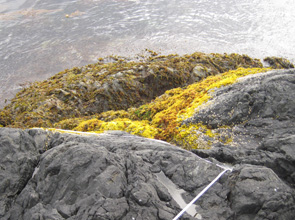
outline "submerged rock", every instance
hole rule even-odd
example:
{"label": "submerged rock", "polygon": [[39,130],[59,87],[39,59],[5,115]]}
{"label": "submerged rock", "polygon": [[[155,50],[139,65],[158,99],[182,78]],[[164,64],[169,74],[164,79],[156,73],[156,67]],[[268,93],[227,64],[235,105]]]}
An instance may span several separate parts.
{"label": "submerged rock", "polygon": [[[185,191],[183,198],[188,203],[224,169],[189,152],[164,142],[131,135],[127,133],[118,131],[110,132],[98,135],[77,135],[46,131],[38,129],[28,130],[23,130],[0,128],[0,141],[1,165],[0,174],[2,178],[0,185],[1,208],[0,218],[13,220],[32,219],[136,219],[164,219],[171,220],[181,209],[175,196],[168,191],[169,186],[165,186],[157,176],[161,171],[173,184]],[[291,219],[295,218],[294,209],[294,190],[277,177],[271,169],[265,167],[249,165],[235,166],[232,173],[228,172],[196,203],[196,218],[186,214],[180,219],[278,219]]]}

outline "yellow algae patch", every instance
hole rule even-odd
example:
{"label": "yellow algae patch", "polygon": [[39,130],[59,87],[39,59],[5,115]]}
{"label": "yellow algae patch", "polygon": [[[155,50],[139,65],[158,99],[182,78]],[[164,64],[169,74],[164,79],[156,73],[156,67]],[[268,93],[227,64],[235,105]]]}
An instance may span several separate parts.
{"label": "yellow algae patch", "polygon": [[200,149],[200,148],[204,149],[209,148],[212,142],[211,139],[206,140],[202,137],[205,135],[208,137],[213,138],[218,134],[212,133],[212,130],[201,124],[195,124],[193,125],[188,125],[190,126],[183,125],[182,127],[178,128],[179,133],[174,137],[173,141],[184,148],[189,150],[194,149]]}
{"label": "yellow algae patch", "polygon": [[133,121],[129,119],[123,118],[121,119],[116,119],[112,121],[108,122],[102,121],[97,119],[93,119],[85,121],[79,124],[74,130],[79,131],[87,132],[88,131],[94,131],[98,133],[100,133],[109,130],[119,130],[128,132],[132,134],[148,138],[155,138],[159,131],[160,130],[152,126],[147,122],[149,121]]}
{"label": "yellow algae patch", "polygon": [[[238,78],[248,75],[263,72],[269,71],[269,68],[252,68],[248,69],[240,68],[239,69],[214,76],[210,76],[200,82],[190,85],[185,88],[177,88],[166,91],[164,94],[148,104],[143,105],[137,108],[131,108],[126,111],[109,111],[99,114],[96,119],[87,120],[80,123],[75,129],[79,131],[91,131],[102,132],[106,130],[119,130],[126,131],[132,134],[150,138],[155,138],[180,145],[188,149],[197,148],[204,148],[209,147],[211,142],[219,139],[220,136],[217,131],[213,131],[205,125],[197,124],[181,125],[182,121],[194,115],[200,106],[205,104],[211,98],[210,93],[215,88],[235,83]],[[229,143],[231,139],[227,138],[225,142]]]}
{"label": "yellow algae patch", "polygon": [[[152,126],[162,129],[162,132],[158,134],[157,138],[171,142],[178,135],[180,131],[176,129],[182,121],[194,115],[197,109],[211,98],[210,93],[213,89],[235,83],[237,79],[244,76],[261,72],[265,72],[271,70],[268,68],[248,68],[250,69],[239,68],[239,69],[226,72],[226,73],[208,77],[200,82],[192,84],[185,88],[177,88],[165,92],[165,94],[157,98],[153,102],[138,108],[139,112],[139,118],[149,115],[145,118],[150,120]],[[186,130],[185,128],[180,130]]]}
{"label": "yellow algae patch", "polygon": [[[111,111],[103,112],[101,114],[89,116],[86,116],[78,118],[71,118],[63,120],[60,121],[54,124],[54,127],[60,129],[69,129],[71,130],[75,128],[83,122],[88,121],[90,124],[91,120],[96,119],[107,122],[110,121],[114,120],[118,118],[131,118],[131,117],[130,113],[124,110],[119,110],[115,111],[113,110],[109,110]],[[90,128],[86,129],[89,130]]]}
{"label": "yellow algae patch", "polygon": [[104,121],[111,121],[117,118],[128,118],[130,117],[130,113],[124,110],[119,110],[115,111],[113,110],[109,110],[111,111],[103,112],[100,114],[99,113],[99,118]]}
{"label": "yellow algae patch", "polygon": [[88,117],[85,117],[81,118],[72,118],[66,119],[54,124],[54,127],[58,129],[72,130],[73,129],[76,127],[82,122],[91,119]]}
{"label": "yellow algae patch", "polygon": [[232,70],[225,73],[214,76],[210,76],[208,77],[204,80],[199,83],[196,83],[189,86],[188,87],[184,93],[186,94],[190,94],[195,93],[195,96],[192,102],[188,103],[188,104],[178,115],[179,120],[183,120],[193,116],[194,112],[195,113],[199,106],[208,101],[211,97],[209,93],[215,89],[213,88],[219,88],[222,86],[226,86],[232,84],[236,82],[238,78],[249,75],[264,72],[270,71],[272,69],[268,68],[249,68],[245,69],[243,68],[239,68],[236,70]]}
{"label": "yellow algae patch", "polygon": [[205,125],[198,123],[199,124],[195,124],[181,125],[183,126],[177,128],[178,132],[175,136],[172,142],[188,150],[195,149],[208,149],[215,142],[220,142],[224,144],[228,144],[232,142],[233,140],[230,134],[229,134],[223,131],[228,130],[231,128],[228,126],[224,126],[220,128],[214,130],[209,128]]}

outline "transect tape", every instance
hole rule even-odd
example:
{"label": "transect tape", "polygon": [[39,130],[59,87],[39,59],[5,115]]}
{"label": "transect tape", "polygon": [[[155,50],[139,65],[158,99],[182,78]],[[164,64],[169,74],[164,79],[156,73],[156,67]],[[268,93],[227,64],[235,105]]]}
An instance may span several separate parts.
{"label": "transect tape", "polygon": [[177,216],[175,216],[173,220],[178,220],[184,213],[185,212],[186,212],[189,207],[197,201],[209,188],[221,177],[224,173],[228,171],[232,171],[232,169],[224,167],[221,167],[225,169],[213,180],[213,181],[198,194],[188,205],[184,208],[183,209]]}

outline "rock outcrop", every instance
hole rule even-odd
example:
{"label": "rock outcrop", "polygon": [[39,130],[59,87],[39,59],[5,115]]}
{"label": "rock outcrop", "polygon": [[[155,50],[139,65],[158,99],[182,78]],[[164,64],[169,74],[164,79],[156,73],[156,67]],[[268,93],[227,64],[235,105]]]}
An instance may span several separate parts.
{"label": "rock outcrop", "polygon": [[[220,75],[210,76],[205,79],[206,66],[191,62],[185,80],[185,84],[192,80],[202,80],[186,87],[170,90],[150,103],[137,107],[114,111],[118,108],[90,116],[78,109],[88,105],[85,111],[92,111],[90,98],[83,102],[76,101],[84,86],[97,86],[91,71],[105,72],[94,65],[89,69],[74,69],[54,76],[49,84],[42,82],[35,87],[45,86],[40,94],[26,90],[22,91],[11,105],[0,113],[0,125],[22,127],[37,125],[50,125],[55,119],[57,126],[80,131],[95,131],[100,133],[83,133],[53,129],[45,130],[39,128],[24,130],[13,128],[0,128],[0,219],[9,220],[70,219],[117,220],[170,220],[217,176],[227,167],[232,167],[180,219],[218,219],[231,220],[274,219],[295,220],[295,70],[245,69],[241,68]],[[125,69],[118,70],[123,61],[109,65],[109,72],[99,79],[115,83],[124,74],[132,74]],[[153,80],[170,70],[166,64],[166,69],[158,68],[160,75],[136,76],[129,83],[146,83],[152,87],[159,85]],[[283,60],[275,58],[268,58],[270,65],[287,68],[293,67]],[[59,81],[67,88],[75,87],[77,92],[55,87],[48,90],[47,86]],[[61,103],[68,106],[60,118],[56,117]],[[171,143],[132,135],[129,133],[170,141]],[[141,67],[134,63],[130,64],[136,75]],[[206,60],[213,65],[216,71],[222,67],[211,62],[212,56]],[[168,61],[178,60],[174,65],[179,64],[178,56],[171,56]],[[168,57],[156,57],[157,61],[166,62]],[[70,86],[65,84],[64,78],[73,82]],[[235,65],[230,63],[224,63],[224,68]],[[120,105],[125,103],[128,107],[133,105],[125,100]],[[24,94],[31,94],[25,103]],[[191,151],[190,152],[170,143],[176,144]],[[253,62],[244,57],[242,62]],[[101,132],[113,129],[124,131],[115,131]],[[91,93],[82,93],[84,98]],[[49,103],[47,97],[56,102]],[[80,77],[87,81],[77,81]],[[105,99],[96,98],[93,102]],[[108,78],[119,77],[113,81]],[[148,69],[141,69],[145,74]],[[77,115],[74,110],[77,105]]]}
{"label": "rock outcrop", "polygon": [[[111,110],[124,110],[144,104],[161,95],[167,90],[174,88],[181,87],[191,84],[209,75],[214,75],[242,67],[247,68],[262,67],[262,63],[257,59],[253,59],[245,55],[231,54],[214,54],[194,53],[194,54],[182,56],[177,55],[161,56],[152,56],[142,61],[131,61],[124,59],[114,57],[112,62],[101,59],[98,63],[63,71],[44,81],[33,83],[19,92],[16,96],[0,113],[0,125],[20,128],[43,127],[53,127],[55,122],[75,117],[89,116]],[[278,68],[285,67],[290,62],[277,58],[271,59],[272,65],[276,64]],[[284,66],[277,64],[279,60]]]}
{"label": "rock outcrop", "polygon": [[[168,190],[173,185],[184,190],[183,197],[187,204],[191,200],[224,169],[189,152],[164,142],[135,136],[119,131],[111,132],[98,135],[77,135],[46,131],[39,129],[23,130],[0,128],[1,178],[0,189],[1,202],[0,207],[0,218],[14,220],[59,219],[137,219],[164,219],[171,220],[181,209],[176,195]],[[186,214],[180,219],[293,219],[295,215],[294,202],[294,190],[280,179],[271,169],[262,166],[248,165],[236,165],[232,173],[228,172],[195,204],[195,217]],[[161,175],[168,179],[163,181]]]}
{"label": "rock outcrop", "polygon": [[227,144],[219,142],[214,142],[208,150],[195,149],[194,152],[203,157],[212,157],[224,163],[237,164],[249,164],[265,166],[270,168],[277,173],[278,176],[294,187],[295,183],[295,104],[294,96],[295,94],[295,70],[289,70],[279,71],[277,70],[245,77],[237,83],[230,86],[218,89],[214,92],[213,97],[208,105],[184,123],[202,123],[217,130],[225,126],[228,128],[223,131],[232,141]]}

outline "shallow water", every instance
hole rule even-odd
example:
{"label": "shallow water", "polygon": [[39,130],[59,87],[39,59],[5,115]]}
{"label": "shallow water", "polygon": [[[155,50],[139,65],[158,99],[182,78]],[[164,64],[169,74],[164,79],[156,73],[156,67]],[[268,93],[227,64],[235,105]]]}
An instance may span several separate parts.
{"label": "shallow water", "polygon": [[295,12],[295,1],[291,0],[186,0],[53,0],[0,0],[0,106],[3,106],[5,99],[9,99],[21,88],[20,84],[36,80],[44,79],[64,69],[95,62],[98,57],[114,54],[125,56],[134,56],[146,48],[159,51],[163,54],[174,53],[183,54],[197,51],[208,52],[237,52],[260,58],[267,56],[282,56],[295,62]]}

